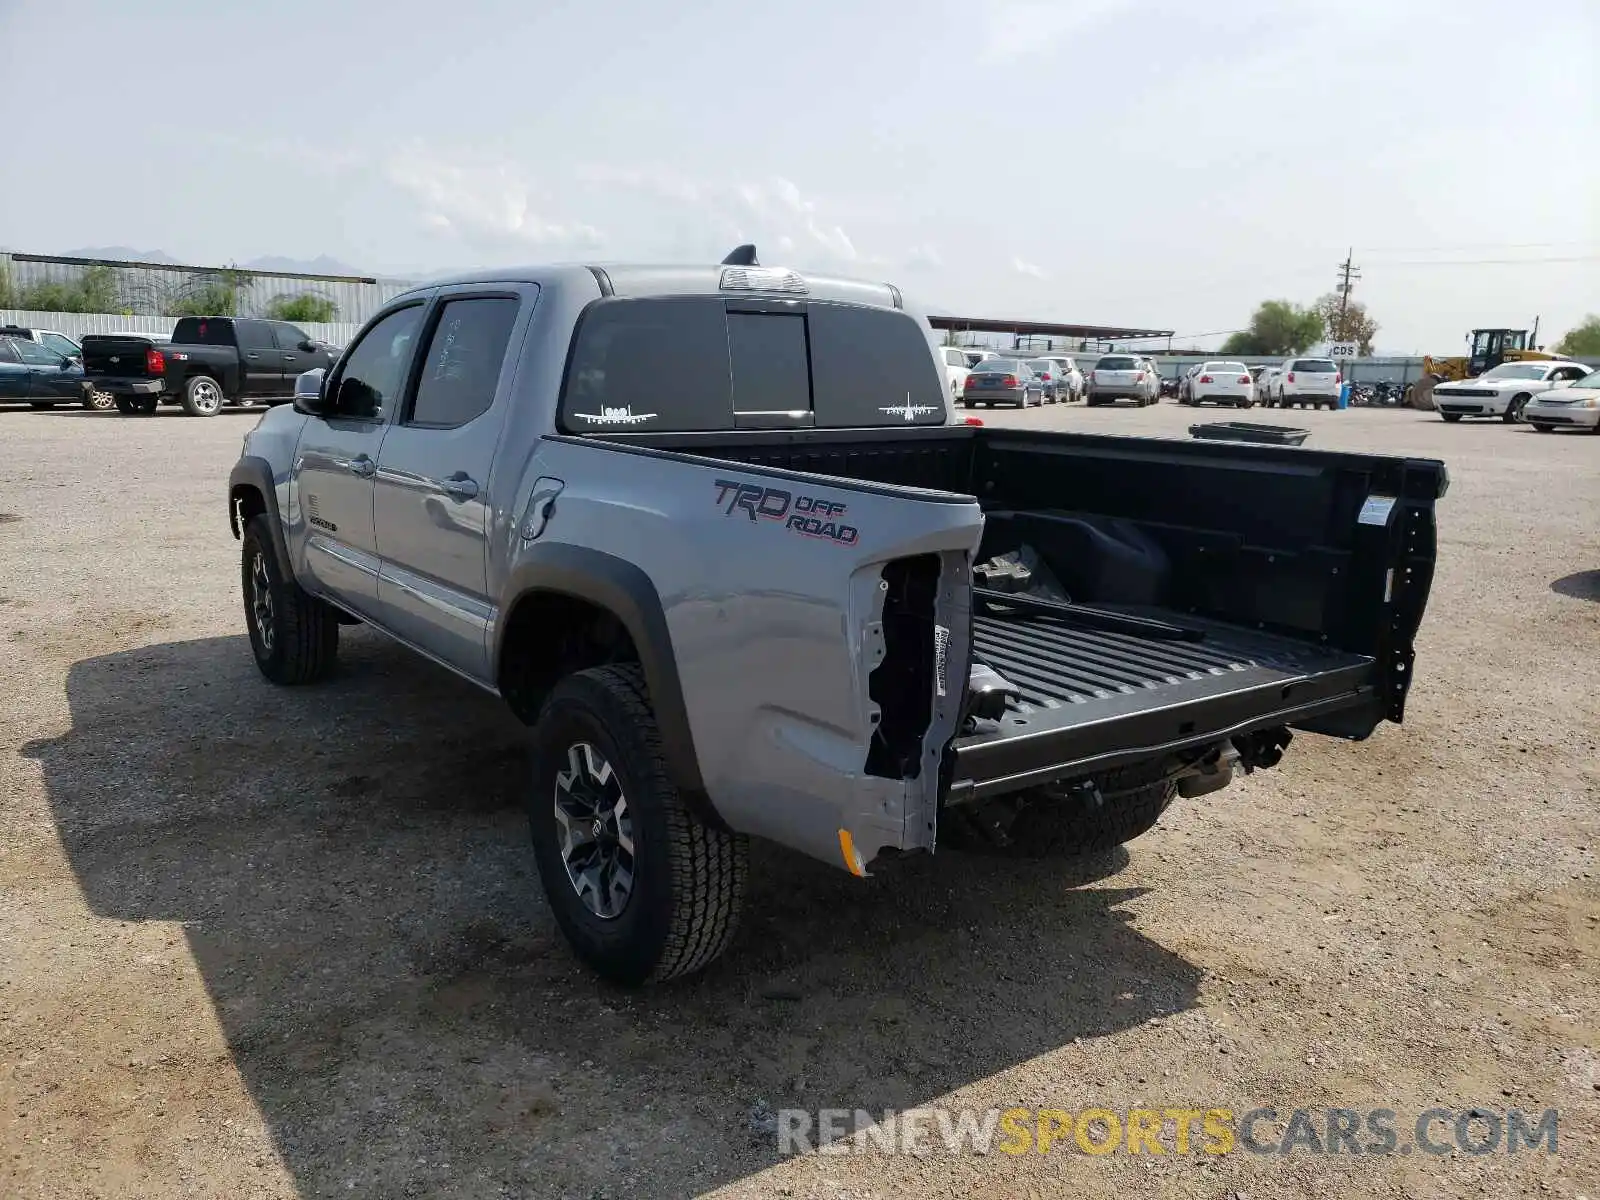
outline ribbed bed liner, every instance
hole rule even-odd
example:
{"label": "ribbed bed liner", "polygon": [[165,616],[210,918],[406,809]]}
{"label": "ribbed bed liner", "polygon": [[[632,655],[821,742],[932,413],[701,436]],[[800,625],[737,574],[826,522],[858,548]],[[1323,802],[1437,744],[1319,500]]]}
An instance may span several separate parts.
{"label": "ribbed bed liner", "polygon": [[1287,700],[1300,680],[1369,667],[1374,660],[1289,639],[1155,610],[1139,610],[1142,614],[1205,630],[1204,641],[1155,640],[1127,634],[1074,627],[1047,618],[985,614],[974,616],[974,659],[993,668],[1019,689],[1022,699],[1011,703],[998,735],[1064,728],[1139,708],[1164,707],[1193,699],[1267,688],[1273,701]]}

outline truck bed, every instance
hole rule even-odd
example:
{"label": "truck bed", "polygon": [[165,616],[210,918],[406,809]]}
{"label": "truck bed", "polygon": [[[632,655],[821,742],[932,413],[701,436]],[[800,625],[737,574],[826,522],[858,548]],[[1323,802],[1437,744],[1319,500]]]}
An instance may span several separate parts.
{"label": "truck bed", "polygon": [[1064,762],[1087,771],[1105,769],[1161,751],[1173,750],[1355,704],[1371,694],[1376,678],[1374,658],[1156,609],[1123,610],[1203,630],[1204,641],[1159,641],[1122,633],[1072,627],[1024,614],[978,614],[973,621],[974,659],[999,672],[1021,692],[998,722],[984,722],[977,733],[957,739],[951,801],[1015,789],[1031,771],[1057,777]]}
{"label": "truck bed", "polygon": [[812,476],[831,476],[892,489],[919,488],[977,498],[986,516],[979,561],[1028,547],[1046,564],[1071,602],[1201,629],[1203,640],[1177,642],[1093,629],[1015,610],[979,611],[973,615],[972,660],[990,666],[1022,693],[1000,721],[954,741],[948,801],[959,801],[1092,773],[1254,731],[1290,727],[1347,738],[1366,738],[1381,721],[1401,721],[1413,662],[1412,644],[1431,585],[1435,548],[1433,505],[1449,483],[1441,462],[1268,446],[955,426],[941,428],[650,435],[604,434],[607,442]]}

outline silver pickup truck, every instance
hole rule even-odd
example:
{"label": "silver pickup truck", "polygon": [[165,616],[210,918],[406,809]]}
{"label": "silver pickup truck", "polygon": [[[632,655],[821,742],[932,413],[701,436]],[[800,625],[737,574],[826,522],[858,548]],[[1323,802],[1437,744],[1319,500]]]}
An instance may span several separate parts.
{"label": "silver pickup truck", "polygon": [[1434,562],[1434,504],[1447,484],[1440,462],[1279,448],[996,429],[954,419],[928,325],[895,287],[764,268],[744,249],[706,267],[565,266],[486,273],[411,290],[373,318],[330,370],[249,432],[228,486],[250,641],[261,672],[275,684],[309,684],[333,669],[341,625],[364,623],[503,699],[533,730],[528,809],[535,857],[555,917],[581,957],[610,978],[634,985],[701,969],[729,945],[742,905],[749,836],[765,837],[861,875],[902,855],[953,843],[1009,855],[1104,850],[1149,830],[1174,797],[1215,793],[1239,771],[1276,765],[1296,729],[1356,740],[1402,715]]}

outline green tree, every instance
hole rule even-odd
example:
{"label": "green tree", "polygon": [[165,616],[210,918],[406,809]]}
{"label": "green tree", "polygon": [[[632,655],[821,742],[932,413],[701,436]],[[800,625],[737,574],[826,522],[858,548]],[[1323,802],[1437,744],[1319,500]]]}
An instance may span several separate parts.
{"label": "green tree", "polygon": [[329,298],[311,293],[301,293],[296,295],[283,294],[273,298],[266,307],[266,316],[278,320],[309,323],[325,323],[337,320],[339,306]]}
{"label": "green tree", "polygon": [[116,269],[110,266],[98,265],[85,268],[77,280],[77,290],[83,305],[78,311],[93,313],[110,313],[118,310],[119,300],[119,281]]}
{"label": "green tree", "polygon": [[1555,351],[1560,354],[1575,357],[1600,357],[1600,315],[1588,314],[1579,324],[1570,330],[1556,343]]}
{"label": "green tree", "polygon": [[1253,355],[1262,356],[1299,354],[1324,336],[1324,320],[1314,309],[1298,307],[1285,299],[1263,302],[1252,316],[1249,329],[1232,334],[1223,344],[1221,352],[1230,355]]}
{"label": "green tree", "polygon": [[1341,315],[1338,294],[1330,293],[1318,298],[1312,309],[1320,316],[1326,331],[1326,339],[1331,342],[1355,342],[1358,347],[1358,354],[1365,356],[1371,354],[1373,341],[1380,326],[1369,314],[1364,304],[1356,301],[1349,301]]}
{"label": "green tree", "polygon": [[0,309],[7,309],[17,307],[16,300],[9,271],[5,264],[0,264]]}
{"label": "green tree", "polygon": [[168,300],[164,306],[166,314],[178,316],[233,316],[238,314],[239,296],[244,277],[241,272],[229,269],[195,275],[176,295]]}

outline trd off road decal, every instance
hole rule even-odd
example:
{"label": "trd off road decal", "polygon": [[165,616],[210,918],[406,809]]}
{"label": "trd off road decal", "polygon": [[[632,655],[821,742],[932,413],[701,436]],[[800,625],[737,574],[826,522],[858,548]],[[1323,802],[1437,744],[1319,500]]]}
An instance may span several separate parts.
{"label": "trd off road decal", "polygon": [[856,528],[839,520],[848,509],[844,503],[750,483],[719,480],[713,483],[717,490],[717,503],[728,517],[742,511],[752,521],[764,520],[782,522],[784,528],[804,536],[830,541],[843,546],[855,545],[859,536]]}

